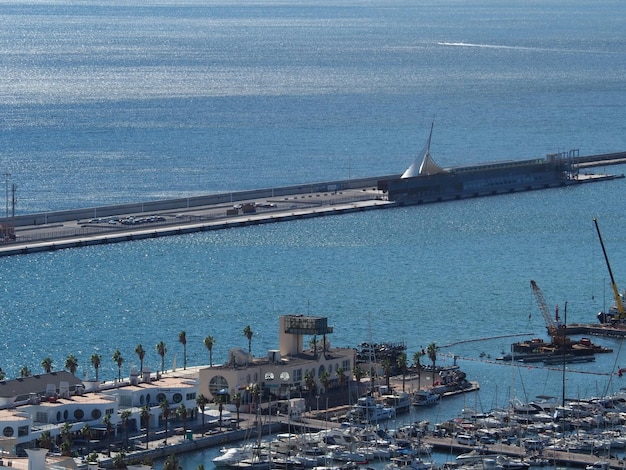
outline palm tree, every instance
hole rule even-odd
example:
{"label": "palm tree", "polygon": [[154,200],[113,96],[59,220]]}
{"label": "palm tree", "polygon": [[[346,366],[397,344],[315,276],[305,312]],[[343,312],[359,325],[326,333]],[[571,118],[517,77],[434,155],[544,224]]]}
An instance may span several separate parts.
{"label": "palm tree", "polygon": [[135,352],[137,355],[140,361],[140,374],[143,374],[143,365],[146,352],[145,351],[141,344],[138,344],[136,348],[135,347]]}
{"label": "palm tree", "polygon": [[77,369],[78,365],[78,361],[76,357],[72,354],[71,354],[66,358],[65,365],[65,369],[66,369],[71,372],[70,373],[74,375]]}
{"label": "palm tree", "polygon": [[125,461],[126,456],[124,452],[118,452],[113,460],[113,464],[115,466],[112,468],[121,469],[127,469],[127,465]]}
{"label": "palm tree", "polygon": [[111,413],[107,413],[101,422],[105,425],[106,429],[107,443],[107,453],[110,458],[111,455],[110,443],[111,439],[112,424],[111,420],[112,416]]}
{"label": "palm tree", "polygon": [[71,448],[72,444],[71,433],[71,425],[69,422],[65,422],[61,428],[60,433],[60,438],[62,442],[61,445],[61,454],[68,457],[71,456]]}
{"label": "palm tree", "polygon": [[420,351],[416,351],[413,356],[413,363],[418,372],[418,389],[422,388],[421,387],[421,359],[425,353],[421,349]]}
{"label": "palm tree", "polygon": [[91,451],[90,450],[90,443],[92,436],[92,431],[90,426],[87,422],[82,429],[80,431],[81,436],[87,443],[87,452]]}
{"label": "palm tree", "polygon": [[129,410],[125,410],[120,414],[120,418],[123,424],[125,431],[126,440],[125,441],[125,447],[128,448],[129,436],[129,431],[130,417],[132,416],[132,412]]}
{"label": "palm tree", "polygon": [[253,383],[250,388],[250,393],[254,404],[260,404],[260,399],[261,393],[260,387],[258,383]]}
{"label": "palm tree", "polygon": [[313,395],[315,391],[316,387],[316,384],[313,371],[309,370],[305,373],[304,378],[304,380],[306,388],[308,389],[310,394]]}
{"label": "palm tree", "polygon": [[93,353],[90,359],[91,363],[95,370],[95,380],[99,382],[99,370],[102,358],[102,356],[96,353]]}
{"label": "palm tree", "polygon": [[340,367],[335,370],[335,374],[336,374],[339,380],[340,386],[342,389],[346,382],[346,378],[345,369],[342,367]]}
{"label": "palm tree", "polygon": [[112,357],[113,361],[117,364],[118,368],[118,382],[121,382],[121,370],[124,360],[119,349],[116,349]]}
{"label": "palm tree", "polygon": [[[235,404],[236,408],[237,418],[237,423],[239,423],[240,417],[240,408],[242,400],[242,398],[241,393],[237,392],[233,395],[233,400]],[[239,427],[239,424],[237,424],[237,427]]]}
{"label": "palm tree", "polygon": [[247,325],[243,330],[243,332],[244,336],[248,339],[249,347],[249,356],[251,353],[251,343],[253,335],[253,331],[251,329],[250,325]]}
{"label": "palm tree", "polygon": [[4,378],[6,377],[6,373],[3,371],[1,367],[0,368],[0,381],[5,379]]}
{"label": "palm tree", "polygon": [[402,390],[404,393],[405,389],[406,377],[406,373],[408,368],[407,357],[406,352],[405,354],[404,352],[399,354],[397,358],[397,366],[400,371],[402,375]]}
{"label": "palm tree", "polygon": [[164,373],[164,358],[167,351],[166,344],[162,341],[161,341],[156,345],[156,349],[160,357],[161,357],[162,373]]}
{"label": "palm tree", "polygon": [[210,336],[206,336],[204,339],[204,345],[207,349],[209,351],[210,361],[210,367],[212,367],[212,350],[215,343],[215,341],[214,337]]}
{"label": "palm tree", "polygon": [[215,402],[218,403],[219,419],[219,427],[222,428],[222,426],[223,420],[222,422],[223,414],[223,407],[225,400],[225,396],[220,394],[218,394],[215,398]]}
{"label": "palm tree", "polygon": [[181,403],[176,410],[176,413],[182,421],[183,423],[183,428],[186,433],[187,427],[187,415],[188,411],[184,403]]}
{"label": "palm tree", "polygon": [[385,375],[387,391],[390,387],[390,379],[392,375],[393,371],[393,368],[390,360],[385,358],[382,362],[382,367],[384,375]]}
{"label": "palm tree", "polygon": [[146,448],[148,451],[149,447],[149,433],[150,415],[151,417],[150,409],[148,404],[145,405],[141,407],[140,418],[146,431]]}
{"label": "palm tree", "polygon": [[328,393],[330,386],[331,381],[329,372],[325,369],[320,376],[319,379],[323,386],[326,393]]}
{"label": "palm tree", "polygon": [[361,385],[361,381],[365,375],[365,372],[362,367],[358,364],[356,364],[353,370],[353,374],[356,382],[357,382],[357,387]]}
{"label": "palm tree", "polygon": [[183,345],[184,353],[183,360],[184,370],[186,370],[187,360],[187,355],[186,346],[187,344],[186,333],[185,331],[181,331],[178,336],[178,341]]}
{"label": "palm tree", "polygon": [[45,372],[46,373],[51,373],[53,368],[52,363],[53,362],[49,355],[47,357],[43,359],[41,365]]}
{"label": "palm tree", "polygon": [[435,365],[437,357],[437,348],[434,342],[432,342],[428,345],[427,350],[427,354],[432,363],[433,370],[432,371],[432,380],[434,386],[435,378]]}
{"label": "palm tree", "polygon": [[165,425],[165,437],[164,442],[167,446],[168,423],[168,419],[170,414],[169,403],[165,398],[164,400],[163,400],[159,403],[159,407],[161,408],[164,421]]}
{"label": "palm tree", "polygon": [[203,432],[204,432],[205,422],[205,414],[204,414],[206,406],[207,405],[209,401],[203,394],[199,394],[196,399],[196,404],[200,410],[201,411],[202,427]]}
{"label": "palm tree", "polygon": [[53,440],[50,431],[46,430],[44,431],[43,431],[39,439],[38,440],[39,444],[38,444],[40,448],[45,448],[49,450],[53,449]]}
{"label": "palm tree", "polygon": [[20,370],[19,375],[20,378],[30,377],[32,374],[32,373],[28,367],[29,366],[24,365]]}

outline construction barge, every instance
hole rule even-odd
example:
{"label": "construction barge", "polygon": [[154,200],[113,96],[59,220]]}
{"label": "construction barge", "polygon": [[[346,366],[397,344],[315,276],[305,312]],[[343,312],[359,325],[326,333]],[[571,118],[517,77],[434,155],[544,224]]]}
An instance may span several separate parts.
{"label": "construction barge", "polygon": [[[547,331],[551,341],[545,341],[539,338],[535,338],[511,344],[511,353],[496,359],[502,361],[516,361],[528,363],[542,362],[547,365],[571,363],[593,362],[595,354],[613,352],[613,350],[593,343],[589,338],[584,337],[579,340],[572,340],[568,334],[584,334],[588,331],[568,329],[565,322],[560,321],[559,316],[558,305],[555,311],[555,318],[553,319],[550,313],[545,299],[541,290],[535,281],[531,279],[530,284],[540,311],[546,323]],[[566,304],[565,317],[567,309]]]}

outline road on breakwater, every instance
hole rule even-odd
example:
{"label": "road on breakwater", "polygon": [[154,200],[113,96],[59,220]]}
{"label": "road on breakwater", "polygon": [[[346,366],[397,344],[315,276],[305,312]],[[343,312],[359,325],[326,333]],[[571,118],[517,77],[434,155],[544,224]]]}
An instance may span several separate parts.
{"label": "road on breakwater", "polygon": [[[176,199],[61,211],[48,213],[30,214],[8,217],[8,213],[0,227],[0,257],[77,247],[121,242],[196,232],[271,223],[391,207],[398,205],[393,201],[387,200],[385,192],[378,189],[378,182],[385,179],[396,178],[400,175],[390,175],[351,180],[343,180],[284,187],[227,193]],[[614,175],[585,174],[577,177],[577,183],[596,182],[614,179]],[[492,191],[489,195],[499,194]]]}
{"label": "road on breakwater", "polygon": [[0,246],[0,257],[84,246],[121,242],[189,233],[295,220],[316,217],[342,214],[394,206],[393,202],[387,201],[371,180],[361,182],[356,188],[337,189],[338,185],[324,185],[324,189],[332,189],[324,192],[297,192],[279,197],[271,196],[272,189],[228,195],[228,202],[220,202],[224,195],[206,204],[175,204],[170,201],[151,203],[149,212],[145,204],[140,207],[133,207],[140,212],[132,212],[128,206],[116,206],[108,208],[86,209],[47,214],[43,218],[39,215],[31,216],[29,225],[23,215],[15,226],[14,237],[5,237],[5,243]]}

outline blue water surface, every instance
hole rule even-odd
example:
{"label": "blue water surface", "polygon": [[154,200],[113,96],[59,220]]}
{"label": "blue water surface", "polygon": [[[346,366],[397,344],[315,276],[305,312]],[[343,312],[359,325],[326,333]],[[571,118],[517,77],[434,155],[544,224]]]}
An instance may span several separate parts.
{"label": "blue water surface", "polygon": [[[507,1],[307,0],[163,1],[131,2],[0,2],[0,165],[9,195],[16,186],[16,213],[30,213],[403,172],[423,145],[434,118],[432,156],[442,166],[535,157],[575,148],[585,155],[626,150],[626,3],[608,0]],[[451,364],[453,354],[482,389],[474,404],[488,409],[514,395],[561,394],[561,372],[530,368],[517,369],[478,359],[482,351],[493,359],[520,337],[545,336],[545,325],[529,286],[536,279],[551,308],[567,306],[568,322],[590,322],[611,300],[608,274],[591,219],[598,217],[618,285],[626,286],[624,179],[591,185],[349,215],[0,259],[0,367],[13,378],[24,365],[39,373],[41,360],[49,354],[59,370],[70,353],[78,356],[80,377],[93,376],[88,359],[94,351],[103,355],[101,378],[114,379],[118,367],[110,358],[117,347],[125,358],[124,372],[138,362],[133,351],[138,342],[148,351],[147,364],[155,370],[161,363],[154,346],[163,339],[167,345],[166,366],[181,365],[182,347],[177,341],[179,331],[187,331],[189,364],[208,363],[203,337],[215,336],[214,361],[226,360],[229,348],[248,345],[242,331],[248,323],[253,330],[252,352],[259,357],[278,345],[278,315],[296,313],[327,316],[335,331],[329,341],[335,346],[355,346],[364,341],[406,341],[409,355],[433,341],[440,346],[440,363]],[[572,365],[566,383],[572,396],[592,396],[623,386],[612,373],[623,361],[619,340],[596,339],[616,350],[593,363]],[[443,414],[455,414],[463,403],[461,398]],[[624,173],[624,166],[599,170]]]}

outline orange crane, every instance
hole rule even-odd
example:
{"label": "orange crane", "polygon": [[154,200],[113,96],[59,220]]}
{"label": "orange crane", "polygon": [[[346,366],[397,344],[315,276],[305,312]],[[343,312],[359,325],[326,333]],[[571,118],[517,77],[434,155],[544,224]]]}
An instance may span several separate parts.
{"label": "orange crane", "polygon": [[602,238],[597,220],[596,218],[593,219],[602,249],[610,276],[613,293],[615,301],[615,305],[610,310],[608,314],[601,312],[602,314],[601,322],[606,322],[604,320],[608,319],[611,321],[623,321],[626,317],[621,295],[620,295],[616,284]]}
{"label": "orange crane", "polygon": [[531,287],[538,304],[540,312],[541,312],[544,318],[549,336],[552,338],[552,343],[561,346],[569,345],[571,341],[565,334],[565,327],[554,320],[550,314],[546,301],[541,290],[534,280],[530,280]]}

